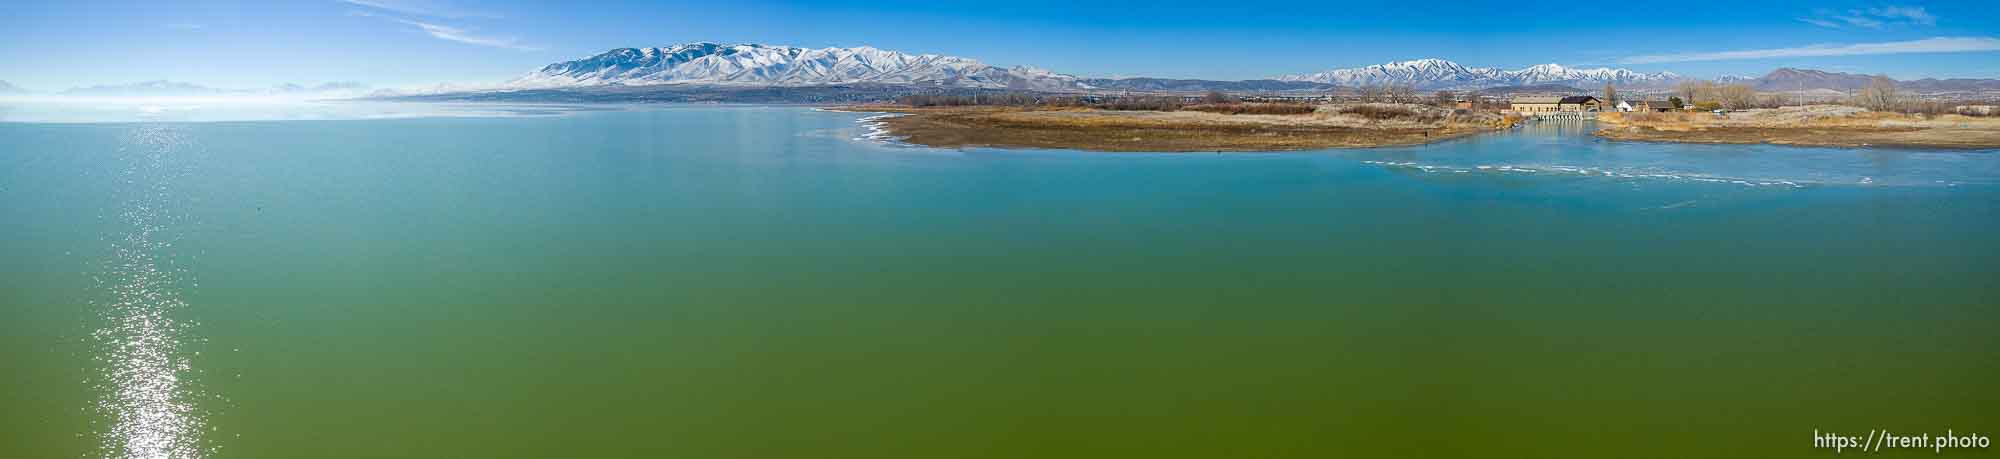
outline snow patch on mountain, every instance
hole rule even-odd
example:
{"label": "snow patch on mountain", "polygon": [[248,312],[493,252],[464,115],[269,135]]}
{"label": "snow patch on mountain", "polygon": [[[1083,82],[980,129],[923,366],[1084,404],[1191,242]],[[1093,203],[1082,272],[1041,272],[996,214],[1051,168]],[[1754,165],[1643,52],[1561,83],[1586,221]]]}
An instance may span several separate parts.
{"label": "snow patch on mountain", "polygon": [[753,44],[724,45],[705,41],[667,47],[615,49],[583,59],[550,64],[506,84],[509,88],[526,89],[610,85],[687,84],[743,84],[796,86],[865,83],[873,83],[1051,90],[1081,88],[1078,78],[1032,67],[997,68],[968,58],[930,54],[911,54],[865,46],[850,48],[807,48]]}
{"label": "snow patch on mountain", "polygon": [[1605,68],[1584,69],[1567,67],[1557,64],[1540,64],[1517,70],[1469,67],[1447,60],[1431,58],[1325,71],[1311,74],[1280,76],[1277,80],[1323,83],[1350,86],[1407,85],[1423,89],[1475,89],[1503,86],[1520,86],[1544,84],[1584,84],[1611,83],[1621,85],[1646,86],[1668,84],[1683,78],[1671,72],[1645,73],[1623,69]]}

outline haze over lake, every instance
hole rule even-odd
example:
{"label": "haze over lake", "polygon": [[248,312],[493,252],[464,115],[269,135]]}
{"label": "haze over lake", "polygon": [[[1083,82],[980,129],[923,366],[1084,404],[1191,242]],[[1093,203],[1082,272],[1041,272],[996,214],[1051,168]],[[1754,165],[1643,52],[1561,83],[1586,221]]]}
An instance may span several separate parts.
{"label": "haze over lake", "polygon": [[152,456],[285,457],[1566,457],[1809,456],[1813,430],[1993,428],[2000,419],[1995,325],[2000,319],[2000,155],[1982,152],[1605,142],[1585,125],[1550,122],[1427,146],[1257,154],[1124,154],[1050,150],[930,149],[864,139],[863,115],[787,107],[368,106],[243,114],[55,115],[16,105],[0,121],[0,457]]}

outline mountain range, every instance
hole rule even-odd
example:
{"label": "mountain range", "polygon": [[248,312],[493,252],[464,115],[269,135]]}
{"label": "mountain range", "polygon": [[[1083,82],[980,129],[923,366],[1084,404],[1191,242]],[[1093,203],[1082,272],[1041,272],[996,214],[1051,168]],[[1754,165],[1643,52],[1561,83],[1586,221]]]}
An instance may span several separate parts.
{"label": "mountain range", "polygon": [[753,44],[723,44],[699,42],[666,47],[615,49],[582,59],[550,64],[504,85],[517,90],[614,85],[685,84],[737,84],[795,86],[838,84],[879,83],[964,88],[994,88],[1044,90],[1247,91],[1323,90],[1338,86],[1404,84],[1423,89],[1477,89],[1490,87],[1559,84],[1590,85],[1607,82],[1627,86],[1666,85],[1681,78],[1669,72],[1644,73],[1623,69],[1572,69],[1553,63],[1516,70],[1466,67],[1444,59],[1425,59],[1282,77],[1271,80],[1226,81],[1148,78],[1080,78],[1031,67],[995,67],[970,58],[929,54],[912,54],[864,46],[852,48],[807,48]]}
{"label": "mountain range", "polygon": [[[1866,75],[1791,68],[1780,68],[1760,77],[1752,79],[1736,79],[1731,82],[1751,85],[1759,91],[1778,92],[1821,89],[1819,90],[1851,91],[1867,87],[1874,77]],[[1979,91],[2000,91],[2000,79],[1926,79],[1893,81],[1899,89],[1922,93],[1968,92]]]}
{"label": "mountain range", "polygon": [[1338,85],[1303,81],[1256,80],[1226,81],[1191,79],[1173,79],[1142,77],[1130,78],[1094,78],[1079,80],[1087,89],[1108,90],[1176,92],[1201,92],[1208,91],[1241,92],[1316,91],[1322,91],[1336,89]]}
{"label": "mountain range", "polygon": [[325,95],[354,94],[366,89],[367,85],[356,82],[332,82],[311,86],[286,83],[267,88],[248,90],[214,88],[191,83],[162,80],[155,80],[125,84],[101,85],[73,88],[61,91],[61,95],[84,96],[202,96],[227,95]]}
{"label": "mountain range", "polygon": [[1389,85],[1406,85],[1421,89],[1479,89],[1507,86],[1526,86],[1552,84],[1592,87],[1605,83],[1631,87],[1665,86],[1684,78],[1671,72],[1645,73],[1623,69],[1605,68],[1584,69],[1567,67],[1557,64],[1540,64],[1517,70],[1469,67],[1447,60],[1432,58],[1388,63],[1355,68],[1336,69],[1310,74],[1281,76],[1279,81],[1314,82],[1353,87]]}
{"label": "mountain range", "polygon": [[699,42],[667,47],[615,49],[583,59],[550,64],[510,82],[507,86],[526,89],[608,85],[638,85],[684,83],[800,86],[834,84],[879,83],[975,88],[1003,88],[1037,90],[1079,89],[1078,78],[1029,67],[998,68],[967,58],[929,54],[910,54],[864,46],[852,48],[807,48],[753,44],[728,45]]}
{"label": "mountain range", "polygon": [[64,95],[119,96],[158,95],[205,95],[216,94],[225,92],[224,90],[216,89],[190,83],[160,80],[123,84],[101,85],[73,88],[60,92]]}
{"label": "mountain range", "polygon": [[25,90],[4,80],[0,80],[0,94],[9,93],[16,93],[25,92]]}
{"label": "mountain range", "polygon": [[1339,86],[1408,85],[1423,89],[1479,89],[1492,87],[1558,84],[1590,86],[1606,82],[1624,86],[1666,86],[1682,78],[1670,72],[1648,73],[1609,68],[1579,69],[1549,63],[1513,70],[1468,67],[1443,59],[1423,59],[1259,80],[1234,81],[1146,78],[1080,78],[1031,67],[995,67],[970,58],[929,54],[912,54],[864,46],[851,48],[806,48],[777,45],[698,42],[665,47],[615,49],[590,57],[547,65],[503,85],[512,89],[541,89],[617,85],[689,84],[807,86],[811,85],[879,83],[961,88],[997,88],[1039,90],[1258,91],[1323,90]]}

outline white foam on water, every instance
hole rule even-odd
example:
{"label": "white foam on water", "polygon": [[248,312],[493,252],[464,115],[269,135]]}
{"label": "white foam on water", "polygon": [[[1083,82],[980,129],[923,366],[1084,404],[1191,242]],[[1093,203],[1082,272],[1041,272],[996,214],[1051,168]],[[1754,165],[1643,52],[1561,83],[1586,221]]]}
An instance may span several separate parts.
{"label": "white foam on water", "polygon": [[903,138],[890,133],[885,120],[908,115],[901,113],[884,113],[860,118],[856,120],[867,132],[852,140],[859,141],[868,141],[900,146],[908,146],[909,144],[902,142]]}
{"label": "white foam on water", "polygon": [[1407,161],[1364,160],[1363,163],[1386,167],[1416,170],[1428,173],[1480,173],[1500,175],[1533,175],[1590,177],[1636,180],[1663,180],[1731,184],[1749,187],[1768,187],[1803,188],[1813,182],[1794,180],[1778,180],[1712,176],[1696,174],[1623,171],[1619,170],[1560,165],[1518,165],[1510,164],[1476,165],[1468,167],[1426,164]]}

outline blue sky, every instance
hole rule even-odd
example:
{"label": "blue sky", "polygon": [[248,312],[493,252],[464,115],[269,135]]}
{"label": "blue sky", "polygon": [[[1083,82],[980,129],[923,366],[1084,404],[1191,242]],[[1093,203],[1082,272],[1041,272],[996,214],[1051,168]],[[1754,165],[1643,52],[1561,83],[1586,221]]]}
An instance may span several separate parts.
{"label": "blue sky", "polygon": [[1523,2],[1143,1],[1086,3],[1050,0],[816,2],[812,1],[595,2],[579,3],[454,0],[306,0],[302,1],[11,1],[0,18],[0,78],[34,90],[164,79],[228,88],[260,87],[287,82],[358,81],[381,87],[506,80],[547,63],[583,57],[616,47],[659,46],[693,41],[752,42],[816,47],[870,45],[893,50],[965,56],[1000,65],[1030,64],[1077,75],[1247,79],[1436,56],[1475,66],[1517,68],[1539,63],[1673,71],[1694,76],[1758,75],[1783,65],[1898,77],[2000,77],[2000,10],[1990,1],[1940,2]]}

